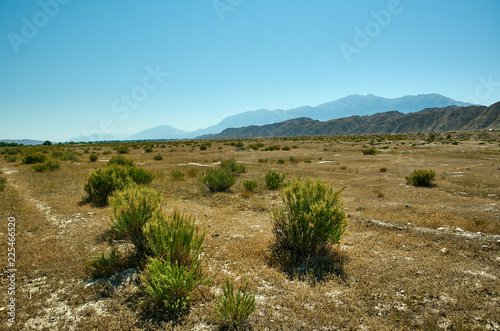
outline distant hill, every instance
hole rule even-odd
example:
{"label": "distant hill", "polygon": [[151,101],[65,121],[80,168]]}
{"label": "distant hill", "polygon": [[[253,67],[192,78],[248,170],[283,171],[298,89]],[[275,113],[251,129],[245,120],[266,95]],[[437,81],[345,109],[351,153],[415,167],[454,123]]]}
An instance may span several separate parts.
{"label": "distant hill", "polygon": [[14,143],[26,145],[41,145],[45,142],[43,141],[38,140],[22,139],[13,139],[15,140],[7,139],[3,139],[5,140],[0,140],[0,142],[9,143]]}
{"label": "distant hill", "polygon": [[119,140],[180,139],[187,139],[205,137],[213,134],[217,134],[228,128],[239,128],[254,125],[263,125],[277,123],[292,119],[304,117],[316,120],[325,121],[356,115],[361,116],[390,111],[397,111],[401,113],[407,113],[419,111],[426,108],[452,106],[469,106],[470,104],[457,101],[438,94],[432,94],[410,95],[399,98],[392,99],[375,96],[370,94],[365,96],[361,95],[353,95],[316,106],[303,106],[287,110],[277,109],[273,110],[265,109],[254,110],[227,117],[217,124],[209,127],[191,132],[180,130],[168,125],[163,125],[143,131],[130,136],[117,136],[105,135],[98,137],[81,136],[70,139],[70,141],[108,140],[106,141]]}
{"label": "distant hill", "polygon": [[440,108],[429,108],[417,112],[405,114],[398,111],[392,111],[363,116],[353,116],[327,121],[321,121],[303,117],[272,124],[260,126],[251,126],[240,128],[230,128],[210,137],[214,139],[233,139],[238,138],[300,136],[333,135],[374,134],[382,134],[428,132],[465,131],[500,130],[500,102],[487,107],[483,106],[471,106],[465,107],[451,106]]}

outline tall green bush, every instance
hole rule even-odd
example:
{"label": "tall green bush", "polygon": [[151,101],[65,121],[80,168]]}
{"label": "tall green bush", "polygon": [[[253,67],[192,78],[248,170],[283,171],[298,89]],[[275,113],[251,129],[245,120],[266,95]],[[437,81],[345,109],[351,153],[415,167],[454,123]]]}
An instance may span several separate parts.
{"label": "tall green bush", "polygon": [[117,190],[122,190],[133,182],[131,178],[129,177],[127,168],[122,166],[112,165],[94,171],[90,174],[87,182],[84,187],[84,189],[87,195],[84,199],[84,202],[91,203],[97,206],[106,206],[108,203],[108,197],[112,195]]}
{"label": "tall green bush", "polygon": [[221,161],[220,166],[221,168],[226,170],[230,172],[235,175],[238,175],[246,171],[246,167],[244,164],[240,164],[234,159],[227,159],[229,160],[225,160]]}
{"label": "tall green bush", "polygon": [[285,174],[281,174],[277,172],[272,170],[268,170],[267,174],[266,172],[265,178],[266,186],[271,190],[276,190],[283,186],[285,182]]}
{"label": "tall green bush", "polygon": [[311,255],[320,247],[330,244],[338,243],[347,224],[346,213],[340,199],[340,190],[335,190],[329,185],[319,180],[315,181],[295,179],[282,193],[283,207],[277,207],[272,210],[273,223],[273,231],[275,238],[274,248],[276,252],[285,251],[298,258]]}
{"label": "tall green bush", "polygon": [[157,192],[147,187],[140,187],[132,185],[121,191],[117,191],[109,199],[109,205],[111,206],[113,222],[112,229],[122,237],[129,240],[134,244],[137,254],[141,256],[145,256],[149,250],[148,249],[147,241],[142,228],[156,215],[159,213],[162,201],[161,195]]}
{"label": "tall green bush", "polygon": [[25,156],[22,160],[22,164],[29,164],[42,163],[46,161],[47,157],[44,155],[40,153],[33,153]]}
{"label": "tall green bush", "polygon": [[246,282],[244,287],[239,287],[235,293],[233,285],[227,277],[226,285],[223,289],[223,295],[218,298],[215,307],[217,311],[217,317],[223,320],[232,328],[237,327],[243,323],[256,309],[255,296],[252,292],[248,290],[248,281]]}

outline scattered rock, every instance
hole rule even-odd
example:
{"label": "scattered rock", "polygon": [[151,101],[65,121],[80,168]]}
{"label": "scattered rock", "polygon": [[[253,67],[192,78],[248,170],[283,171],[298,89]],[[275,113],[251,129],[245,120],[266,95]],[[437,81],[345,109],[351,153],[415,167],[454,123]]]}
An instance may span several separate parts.
{"label": "scattered rock", "polygon": [[455,230],[457,232],[463,233],[465,231],[463,230],[462,229],[457,227]]}
{"label": "scattered rock", "polygon": [[440,250],[443,254],[447,254],[448,252],[447,248],[443,248]]}

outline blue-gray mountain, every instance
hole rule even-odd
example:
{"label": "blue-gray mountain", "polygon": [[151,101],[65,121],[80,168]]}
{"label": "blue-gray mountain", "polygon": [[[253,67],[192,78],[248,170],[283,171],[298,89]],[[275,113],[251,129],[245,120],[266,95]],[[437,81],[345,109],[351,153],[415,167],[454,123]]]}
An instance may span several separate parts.
{"label": "blue-gray mountain", "polygon": [[[245,112],[225,118],[218,124],[202,129],[191,132],[179,130],[168,125],[164,125],[142,131],[124,139],[131,140],[192,138],[219,133],[228,128],[237,128],[252,125],[260,125],[271,124],[302,117],[323,121],[356,115],[369,115],[394,110],[403,113],[415,112],[426,108],[437,107],[443,107],[452,105],[461,106],[467,106],[471,104],[457,101],[438,94],[411,95],[393,99],[378,97],[370,94],[365,96],[359,95],[353,95],[313,107],[305,106],[287,110],[278,109],[274,110],[263,109]],[[79,137],[71,139],[73,141],[87,141],[90,137]],[[106,140],[119,140],[125,137],[106,137]]]}
{"label": "blue-gray mountain", "polygon": [[386,134],[428,132],[500,130],[500,101],[488,107],[484,106],[471,106],[465,107],[451,106],[440,108],[430,108],[417,112],[406,114],[396,111],[385,112],[372,115],[347,117],[323,122],[304,117],[261,126],[251,126],[240,128],[233,128],[227,129],[216,135],[210,137],[216,139],[252,138],[257,137],[287,137],[310,136],[377,134]]}

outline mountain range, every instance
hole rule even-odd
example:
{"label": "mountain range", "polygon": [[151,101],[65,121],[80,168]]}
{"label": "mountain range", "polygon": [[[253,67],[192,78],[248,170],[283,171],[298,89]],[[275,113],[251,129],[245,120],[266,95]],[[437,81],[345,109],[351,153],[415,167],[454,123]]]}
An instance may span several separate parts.
{"label": "mountain range", "polygon": [[229,128],[216,135],[209,137],[215,139],[251,138],[256,137],[281,137],[343,135],[374,134],[386,134],[428,132],[466,131],[500,130],[500,101],[488,107],[484,106],[470,106],[464,107],[452,106],[437,108],[429,108],[416,112],[405,114],[398,111],[392,111],[362,116],[353,116],[326,121],[321,121],[303,117],[289,120],[278,123],[259,126],[249,126],[241,128]]}
{"label": "mountain range", "polygon": [[[273,110],[262,109],[245,112],[224,118],[220,123],[206,128],[190,132],[177,129],[169,125],[161,125],[126,137],[106,135],[106,140],[137,140],[188,139],[202,137],[218,134],[229,128],[239,128],[254,125],[258,126],[277,123],[293,119],[304,117],[320,121],[326,121],[356,115],[361,116],[374,114],[389,111],[397,111],[401,113],[407,113],[419,111],[426,108],[437,107],[444,107],[452,105],[461,106],[471,105],[437,94],[410,95],[392,99],[375,96],[370,94],[365,96],[361,95],[352,95],[330,102],[324,103],[314,107],[304,106],[287,110],[277,109]],[[72,141],[88,141],[88,137],[81,136],[70,139]]]}

